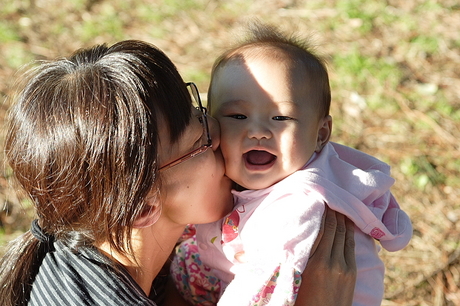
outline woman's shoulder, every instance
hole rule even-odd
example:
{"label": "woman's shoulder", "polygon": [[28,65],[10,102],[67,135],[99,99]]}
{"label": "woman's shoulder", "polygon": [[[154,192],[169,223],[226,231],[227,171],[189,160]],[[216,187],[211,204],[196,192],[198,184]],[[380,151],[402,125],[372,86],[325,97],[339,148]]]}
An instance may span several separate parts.
{"label": "woman's shoulder", "polygon": [[47,254],[43,261],[32,285],[29,305],[43,305],[44,301],[49,305],[146,305],[155,306],[154,302],[147,297],[137,284],[123,268],[111,265],[108,259],[94,248],[83,247],[76,251],[70,249],[57,242],[54,251]]}

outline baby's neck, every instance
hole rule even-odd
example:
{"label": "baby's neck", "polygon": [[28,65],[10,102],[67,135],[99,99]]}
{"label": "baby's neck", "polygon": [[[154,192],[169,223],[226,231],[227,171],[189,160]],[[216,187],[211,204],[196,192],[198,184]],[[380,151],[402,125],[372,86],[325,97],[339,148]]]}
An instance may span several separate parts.
{"label": "baby's neck", "polygon": [[234,182],[233,181],[233,185],[232,188],[237,191],[241,191],[248,190],[248,189]]}

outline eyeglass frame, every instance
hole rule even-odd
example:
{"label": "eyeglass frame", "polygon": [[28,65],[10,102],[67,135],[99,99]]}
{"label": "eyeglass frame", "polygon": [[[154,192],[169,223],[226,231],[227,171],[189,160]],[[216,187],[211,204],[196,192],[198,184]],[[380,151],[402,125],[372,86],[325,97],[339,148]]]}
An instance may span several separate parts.
{"label": "eyeglass frame", "polygon": [[205,152],[210,148],[212,148],[212,142],[210,134],[209,126],[207,118],[207,108],[203,107],[199,93],[198,89],[195,83],[190,82],[185,83],[186,87],[190,87],[191,96],[195,101],[198,106],[197,109],[201,112],[201,116],[202,120],[200,121],[203,126],[203,133],[206,133],[207,143],[202,145],[198,148],[193,150],[182,156],[160,167],[159,170],[165,170],[177,165],[188,160]]}

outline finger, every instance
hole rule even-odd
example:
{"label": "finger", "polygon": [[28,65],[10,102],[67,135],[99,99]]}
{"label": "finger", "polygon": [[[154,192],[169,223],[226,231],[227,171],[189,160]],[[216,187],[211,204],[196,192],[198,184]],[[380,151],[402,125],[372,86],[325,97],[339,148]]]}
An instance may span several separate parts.
{"label": "finger", "polygon": [[354,233],[355,225],[350,219],[346,218],[346,224],[345,247],[344,251],[345,259],[347,266],[352,269],[356,269],[355,247]]}
{"label": "finger", "polygon": [[336,212],[332,210],[326,206],[326,209],[324,223],[324,228],[321,240],[321,242],[318,246],[317,250],[321,250],[321,254],[331,254],[333,247],[335,239],[337,223]]}
{"label": "finger", "polygon": [[321,236],[324,232],[324,226],[326,218],[327,213],[329,209],[327,205],[326,204],[327,203],[324,203],[325,205],[325,209],[323,213],[321,222],[320,231]]}
{"label": "finger", "polygon": [[333,259],[333,261],[338,260],[345,260],[344,256],[345,248],[345,242],[347,229],[346,227],[345,216],[342,214],[337,212],[335,213],[336,219],[336,227],[334,241],[332,248],[332,253],[331,255]]}
{"label": "finger", "polygon": [[241,263],[246,263],[247,261],[247,257],[246,259],[245,252],[243,251],[239,252],[237,252],[234,256],[234,257],[237,261]]}
{"label": "finger", "polygon": [[318,234],[318,235],[311,249],[310,256],[310,258],[315,254],[316,250],[322,239],[324,231],[324,226],[326,218],[327,210],[328,208],[326,204],[325,206],[325,210],[323,213],[319,231]]}

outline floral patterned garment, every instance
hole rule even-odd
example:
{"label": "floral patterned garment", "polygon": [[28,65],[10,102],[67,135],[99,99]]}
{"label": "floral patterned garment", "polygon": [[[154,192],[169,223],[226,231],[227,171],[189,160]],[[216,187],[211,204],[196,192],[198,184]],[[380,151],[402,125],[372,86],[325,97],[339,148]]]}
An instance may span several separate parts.
{"label": "floral patterned garment", "polygon": [[204,305],[202,306],[216,305],[219,298],[221,289],[220,280],[212,275],[210,268],[206,266],[201,262],[197,244],[194,236],[184,241],[177,247],[176,254],[171,265],[171,274],[175,283],[176,287],[185,300],[186,300],[194,305]]}
{"label": "floral patterned garment", "polygon": [[[222,287],[220,280],[213,275],[212,269],[203,264],[198,253],[198,247],[194,236],[180,243],[177,249],[176,255],[171,265],[171,272],[177,288],[181,294],[186,300],[194,305],[205,306],[216,305],[221,295]],[[270,305],[271,298],[277,287],[277,283],[280,279],[280,265],[274,269],[270,277],[263,283],[257,293],[248,301],[246,305],[251,306],[255,306]],[[301,273],[297,271],[292,271],[293,282],[291,288],[286,289],[290,292],[286,292],[288,297],[282,304],[277,304],[277,306],[294,305],[301,282]],[[226,301],[233,298],[226,296]]]}

